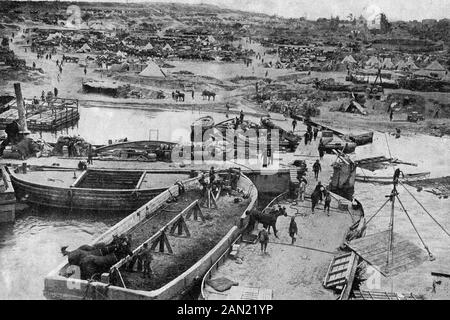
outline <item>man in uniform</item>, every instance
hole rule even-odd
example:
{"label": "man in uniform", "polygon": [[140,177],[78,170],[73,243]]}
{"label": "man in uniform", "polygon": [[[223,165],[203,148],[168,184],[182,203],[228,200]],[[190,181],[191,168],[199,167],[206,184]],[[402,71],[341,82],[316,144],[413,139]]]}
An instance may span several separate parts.
{"label": "man in uniform", "polygon": [[142,277],[145,278],[147,277],[151,278],[153,273],[151,267],[151,263],[153,259],[153,257],[147,243],[144,243],[142,251],[139,253],[139,257],[142,262],[143,268],[143,272]]}

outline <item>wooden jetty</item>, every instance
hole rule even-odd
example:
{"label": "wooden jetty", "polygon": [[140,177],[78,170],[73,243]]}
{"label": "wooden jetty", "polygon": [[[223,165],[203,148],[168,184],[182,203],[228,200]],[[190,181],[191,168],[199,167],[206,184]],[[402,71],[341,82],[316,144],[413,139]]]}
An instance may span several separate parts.
{"label": "wooden jetty", "polygon": [[[68,125],[76,123],[79,119],[79,109],[78,100],[74,99],[56,98],[51,98],[44,102],[39,101],[39,104],[33,104],[33,101],[29,99],[23,99],[26,107],[26,119],[27,125],[29,130],[52,131]],[[0,128],[4,129],[11,122],[19,118],[18,110],[16,108],[17,103],[15,99],[7,104],[6,110],[0,114]]]}
{"label": "wooden jetty", "polygon": [[142,170],[106,170],[90,169],[83,171],[73,170],[43,169],[31,170],[20,168],[13,170],[7,168],[18,200],[34,205],[48,207],[63,208],[73,210],[84,210],[122,212],[132,212],[177,182],[187,179],[190,175],[187,171],[165,170],[148,171]]}
{"label": "wooden jetty", "polygon": [[[247,226],[249,218],[245,213],[255,207],[258,195],[257,189],[245,175],[240,173],[236,190],[245,190],[245,194],[238,192],[244,200],[236,202],[233,197],[216,193],[218,208],[199,208],[197,200],[189,196],[200,191],[198,178],[183,180],[184,193],[176,186],[172,186],[128,216],[92,242],[92,245],[100,242],[110,243],[115,235],[132,235],[137,245],[133,245],[133,256],[137,254],[146,242],[154,252],[152,265],[155,275],[151,280],[143,279],[140,274],[126,272],[125,267],[132,257],[118,261],[112,265],[101,275],[101,279],[87,280],[82,279],[80,272],[73,272],[77,268],[64,262],[45,277],[44,295],[50,299],[173,299],[180,299],[196,284],[200,282],[203,276],[217,260],[238,237]],[[215,233],[215,240],[205,245],[205,237],[213,237]],[[203,222],[202,216],[208,216],[208,222]],[[166,276],[171,270],[175,272],[170,277]],[[179,200],[171,201],[175,196]],[[238,215],[230,215],[231,211]]]}

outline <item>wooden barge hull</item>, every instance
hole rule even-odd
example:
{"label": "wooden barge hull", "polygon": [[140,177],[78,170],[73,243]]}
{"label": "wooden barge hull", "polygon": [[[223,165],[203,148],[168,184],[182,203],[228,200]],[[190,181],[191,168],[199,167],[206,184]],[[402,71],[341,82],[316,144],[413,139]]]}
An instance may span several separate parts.
{"label": "wooden barge hull", "polygon": [[[392,176],[379,176],[381,177],[370,176],[358,175],[357,173],[355,180],[360,182],[373,183],[386,184],[390,184],[394,181],[392,180]],[[427,178],[430,176],[430,172],[422,172],[424,173],[410,174],[405,174],[404,179],[402,176],[399,180],[402,182],[410,182],[422,180]]]}
{"label": "wooden barge hull", "polygon": [[162,145],[175,146],[176,143],[164,141],[148,140],[143,140],[139,141],[133,141],[127,142],[117,143],[96,148],[95,153],[98,154],[115,150],[124,149],[150,150],[156,149]]}
{"label": "wooden barge hull", "polygon": [[[161,188],[147,189],[98,189],[71,187],[60,187],[44,185],[31,182],[20,179],[8,169],[17,199],[32,205],[55,208],[75,210],[100,211],[132,212],[162,192],[166,190],[169,186]],[[186,172],[181,172],[187,176]]]}
{"label": "wooden barge hull", "polygon": [[[244,212],[253,209],[256,205],[258,193],[256,188],[249,178],[242,174],[238,182],[238,187],[249,191],[251,201],[242,215],[237,225],[233,226],[225,236],[205,255],[187,270],[161,288],[151,291],[135,290],[111,285],[107,283],[82,280],[73,275],[69,277],[64,276],[69,266],[67,262],[63,263],[46,276],[44,282],[44,296],[49,299],[79,300],[83,299],[96,300],[168,300],[180,299],[195,285],[201,282],[204,275],[211,267],[228,249],[231,244],[238,238],[248,225],[249,218]],[[91,243],[110,242],[113,236],[123,234],[144,220],[148,209],[152,214],[157,210],[169,199],[173,196],[179,196],[178,186],[173,186],[168,189],[128,216]],[[198,182],[196,178],[183,181],[186,190],[198,187]]]}

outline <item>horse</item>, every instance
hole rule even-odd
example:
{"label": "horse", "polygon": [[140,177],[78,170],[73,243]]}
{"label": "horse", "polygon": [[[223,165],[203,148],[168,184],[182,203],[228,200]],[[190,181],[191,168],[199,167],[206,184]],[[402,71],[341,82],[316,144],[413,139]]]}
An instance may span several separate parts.
{"label": "horse", "polygon": [[206,90],[205,89],[202,93],[202,97],[204,101],[206,96],[208,99],[209,102],[211,97],[212,97],[214,102],[215,100],[216,93]]}
{"label": "horse", "polygon": [[175,93],[172,93],[172,97],[178,102],[179,101],[183,101],[184,103],[185,99],[185,93],[183,93],[177,90]]}
{"label": "horse", "polygon": [[249,213],[250,215],[249,227],[254,228],[255,221],[256,222],[263,224],[264,226],[268,226],[268,233],[270,230],[271,226],[273,230],[276,238],[279,238],[277,234],[276,223],[279,216],[287,216],[287,212],[286,212],[285,208],[281,208],[277,209],[272,208],[269,213],[262,212],[256,211],[258,210],[253,210]]}
{"label": "horse", "polygon": [[132,256],[134,254],[131,250],[126,244],[122,243],[123,244],[118,244],[116,249],[112,253],[102,256],[91,255],[89,254],[83,257],[80,262],[80,275],[83,280],[91,279],[94,275],[103,273],[108,272],[111,267],[122,259],[128,256]]}
{"label": "horse", "polygon": [[61,252],[63,256],[67,256],[69,264],[72,265],[80,266],[80,263],[83,258],[88,255],[103,256],[107,255],[113,252],[119,248],[122,243],[124,243],[125,239],[124,237],[113,236],[113,241],[109,244],[101,243],[97,243],[92,246],[88,245],[83,245],[72,251],[67,251],[67,246],[61,247]]}

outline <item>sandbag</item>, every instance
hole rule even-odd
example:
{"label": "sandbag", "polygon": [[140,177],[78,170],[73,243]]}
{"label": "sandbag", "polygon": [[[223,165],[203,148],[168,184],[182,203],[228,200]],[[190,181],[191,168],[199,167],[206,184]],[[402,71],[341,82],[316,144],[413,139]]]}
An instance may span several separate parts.
{"label": "sandbag", "polygon": [[235,282],[223,277],[215,279],[210,279],[205,282],[214,289],[219,292],[223,292],[230,289],[233,286],[237,286],[240,284],[237,282]]}

